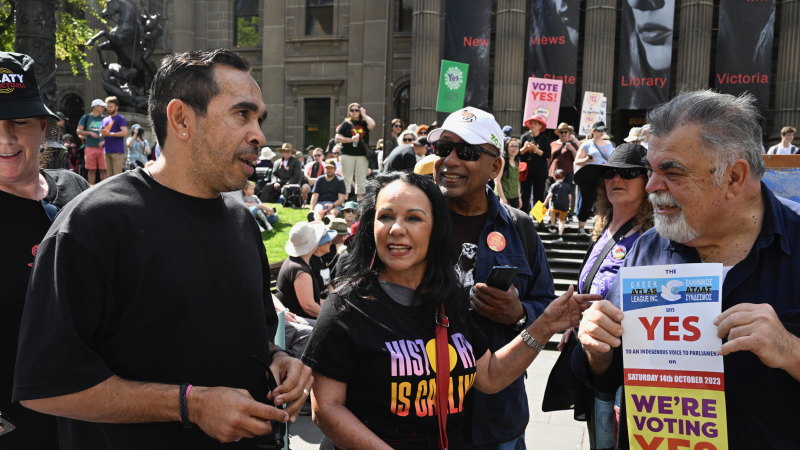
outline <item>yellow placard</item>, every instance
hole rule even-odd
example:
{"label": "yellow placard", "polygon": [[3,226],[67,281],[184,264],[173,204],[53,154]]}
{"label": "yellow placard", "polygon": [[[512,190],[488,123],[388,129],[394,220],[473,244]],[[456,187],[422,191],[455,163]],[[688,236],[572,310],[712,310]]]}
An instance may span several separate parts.
{"label": "yellow placard", "polygon": [[630,449],[669,449],[674,448],[704,450],[720,450],[727,449],[727,425],[724,390],[712,390],[652,387],[648,386],[626,386],[626,404],[630,445]]}
{"label": "yellow placard", "polygon": [[537,201],[529,213],[536,219],[536,221],[542,223],[543,219],[547,213],[547,209],[541,201]]}

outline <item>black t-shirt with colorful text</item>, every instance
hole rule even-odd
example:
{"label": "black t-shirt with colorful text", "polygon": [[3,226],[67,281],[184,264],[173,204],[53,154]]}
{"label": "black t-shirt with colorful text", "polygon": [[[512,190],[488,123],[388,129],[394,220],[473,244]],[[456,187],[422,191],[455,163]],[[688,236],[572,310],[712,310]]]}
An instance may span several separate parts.
{"label": "black t-shirt with colorful text", "polygon": [[361,136],[356,146],[351,143],[342,143],[342,155],[361,156],[367,156],[363,146],[369,145],[369,129],[366,121],[362,120],[353,120],[347,119],[339,126],[338,133],[339,134],[347,138],[352,138],[357,134]]}
{"label": "black t-shirt with colorful text", "polygon": [[[437,417],[435,413],[436,391],[434,324],[423,316],[424,307],[416,306],[403,306],[392,299],[377,285],[372,291],[372,299],[352,295],[344,298],[336,294],[330,295],[324,305],[302,360],[316,372],[347,384],[345,406],[366,426],[394,448],[435,448],[438,437]],[[462,314],[450,314],[449,339],[451,393],[449,401],[448,434],[451,449],[462,446],[461,428],[464,421],[465,400],[475,380],[477,360],[487,352],[488,348],[484,335],[475,325],[466,310]]]}

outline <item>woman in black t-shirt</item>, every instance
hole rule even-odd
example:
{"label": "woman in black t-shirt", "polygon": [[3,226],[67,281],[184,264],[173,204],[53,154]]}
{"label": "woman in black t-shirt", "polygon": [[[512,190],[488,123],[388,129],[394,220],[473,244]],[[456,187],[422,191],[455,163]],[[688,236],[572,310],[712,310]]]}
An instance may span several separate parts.
{"label": "woman in black t-shirt", "polygon": [[311,258],[320,246],[329,243],[335,237],[336,232],[330,233],[322,222],[299,222],[292,227],[285,249],[289,257],[285,259],[278,274],[277,285],[278,296],[282,304],[297,316],[312,319],[316,318],[320,310],[320,294],[325,287],[320,276],[312,267]]}
{"label": "woman in black t-shirt", "polygon": [[342,144],[341,166],[343,179],[349,193],[351,184],[355,184],[357,197],[360,201],[365,191],[365,180],[369,170],[369,161],[366,154],[369,143],[369,133],[375,126],[375,122],[366,112],[365,108],[357,103],[351,103],[348,107],[348,114],[344,121],[337,127],[335,138],[336,142]]}
{"label": "woman in black t-shirt", "polygon": [[443,310],[449,326],[446,330],[449,359],[449,380],[446,436],[451,449],[462,448],[461,424],[469,404],[465,399],[473,385],[485,393],[497,392],[519,377],[553,334],[578,323],[584,302],[600,296],[572,296],[572,290],[551,303],[539,318],[518,337],[494,354],[489,351],[485,338],[472,320],[467,309],[468,298],[455,276],[451,247],[452,225],[446,202],[436,185],[429,178],[416,174],[395,172],[378,176],[368,184],[362,208],[362,221],[346,256],[344,274],[335,281],[336,289],[324,305],[303,358],[314,371],[312,406],[320,428],[339,448],[436,448],[440,440],[438,420],[436,377],[436,313]]}

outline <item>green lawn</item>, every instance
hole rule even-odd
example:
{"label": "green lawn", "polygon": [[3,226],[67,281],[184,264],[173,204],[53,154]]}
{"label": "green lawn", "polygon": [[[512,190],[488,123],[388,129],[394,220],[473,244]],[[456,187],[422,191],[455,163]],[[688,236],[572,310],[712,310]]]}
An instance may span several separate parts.
{"label": "green lawn", "polygon": [[309,211],[307,207],[302,209],[286,208],[279,204],[266,203],[267,205],[276,210],[279,216],[279,220],[275,223],[273,231],[265,231],[262,235],[262,239],[267,250],[268,259],[271,264],[282,261],[287,257],[284,247],[288,239],[289,231],[294,224],[301,221],[307,221],[307,215]]}

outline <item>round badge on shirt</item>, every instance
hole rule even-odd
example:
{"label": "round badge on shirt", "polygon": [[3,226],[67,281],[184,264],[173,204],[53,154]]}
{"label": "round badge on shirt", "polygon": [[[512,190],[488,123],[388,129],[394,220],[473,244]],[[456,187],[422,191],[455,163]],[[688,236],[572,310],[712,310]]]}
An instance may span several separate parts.
{"label": "round badge on shirt", "polygon": [[626,255],[626,248],[621,245],[617,245],[613,248],[612,253],[612,257],[619,260],[623,259]]}
{"label": "round badge on shirt", "polygon": [[486,240],[487,242],[487,246],[492,250],[496,252],[501,252],[506,246],[506,240],[504,236],[500,233],[496,231],[492,231],[494,232],[489,233]]}

